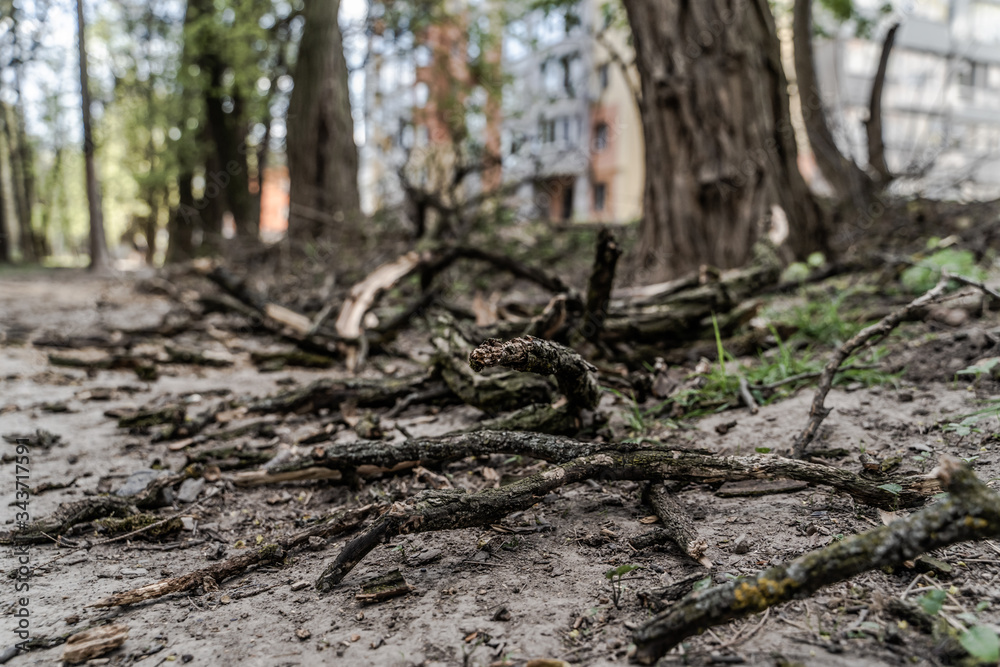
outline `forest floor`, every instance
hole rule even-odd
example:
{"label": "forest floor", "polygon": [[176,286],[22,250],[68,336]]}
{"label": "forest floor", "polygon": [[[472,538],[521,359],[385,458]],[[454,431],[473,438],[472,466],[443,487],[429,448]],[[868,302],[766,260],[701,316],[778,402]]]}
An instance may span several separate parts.
{"label": "forest floor", "polygon": [[[194,506],[176,501],[157,516],[190,508],[184,531],[156,540],[134,539],[73,551],[50,544],[30,545],[30,630],[33,638],[56,638],[108,617],[129,627],[128,639],[104,664],[291,665],[520,665],[541,657],[594,666],[625,663],[632,630],[652,615],[635,593],[684,580],[725,582],[876,526],[892,517],[823,486],[789,485],[788,492],[759,495],[761,484],[687,484],[675,495],[695,520],[714,568],[707,570],[670,545],[636,551],[627,539],[647,530],[652,509],[642,502],[642,483],[593,481],[565,486],[491,527],[405,535],[377,547],[331,593],[319,594],[312,583],[353,534],[313,542],[280,566],[257,567],[223,582],[213,591],[195,590],[109,611],[88,606],[113,593],[189,572],[302,526],[304,520],[334,508],[397,501],[444,480],[459,489],[478,490],[541,470],[543,463],[517,456],[492,455],[368,478],[355,485],[332,480],[236,487],[224,476],[201,489]],[[118,488],[140,468],[184,469],[187,453],[144,433],[119,429],[113,417],[139,408],[185,400],[192,413],[218,399],[270,395],[323,378],[347,376],[343,368],[259,371],[250,353],[273,344],[211,326],[172,338],[175,345],[212,351],[234,363],[226,368],[161,364],[158,380],[142,381],[132,370],[86,370],[52,366],[46,355],[61,351],[33,345],[42,335],[105,336],[116,330],[157,325],[172,306],[169,298],[136,290],[137,275],[102,280],[74,270],[0,273],[0,435],[31,434],[41,429],[61,437],[30,451],[31,518],[48,516],[62,504]],[[822,589],[818,594],[694,636],[665,658],[665,664],[941,664],[964,659],[955,642],[894,612],[893,599],[920,600],[932,587],[948,591],[942,615],[962,623],[1000,624],[1000,547],[993,541],[947,547],[916,566],[872,571]],[[882,461],[901,456],[902,471],[928,472],[942,453],[970,459],[982,481],[1000,479],[1000,421],[994,412],[963,422],[965,416],[999,404],[1000,384],[988,375],[956,373],[999,353],[1000,317],[993,315],[907,323],[887,342],[880,383],[853,382],[833,388],[826,403],[835,409],[823,424],[821,447],[844,450],[834,464],[857,472],[862,451]],[[645,437],[717,454],[786,453],[807,419],[813,389],[808,386],[751,414],[740,405],[698,417],[670,419],[656,413],[656,399],[638,405],[620,393],[604,392],[599,410],[608,418],[602,438]],[[484,415],[474,407],[413,405],[380,424],[388,440],[434,435],[474,426]],[[294,447],[317,423],[294,414],[277,416],[268,430],[235,439],[245,449]],[[412,372],[430,352],[425,336],[413,335],[402,342],[410,358],[371,358],[362,374],[375,378]],[[360,581],[399,568],[413,591],[382,602],[364,603],[355,598]],[[14,445],[3,443],[2,490],[7,527],[13,522],[15,483]],[[59,644],[12,657],[10,665],[56,665],[64,648]],[[5,579],[3,647],[13,644],[13,580]],[[618,609],[605,572],[626,563],[641,566],[625,577]],[[358,437],[351,428],[337,423],[330,436],[333,443]],[[5,546],[5,572],[16,563]]]}

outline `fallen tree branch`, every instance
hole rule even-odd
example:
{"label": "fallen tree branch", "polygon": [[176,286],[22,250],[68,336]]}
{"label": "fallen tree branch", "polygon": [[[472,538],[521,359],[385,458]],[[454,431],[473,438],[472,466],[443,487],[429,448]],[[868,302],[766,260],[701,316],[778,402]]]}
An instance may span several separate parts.
{"label": "fallen tree branch", "polygon": [[269,562],[280,562],[285,556],[285,552],[306,542],[311,537],[327,537],[355,529],[375,507],[369,504],[360,508],[336,511],[314,525],[286,537],[236,556],[178,577],[166,579],[133,590],[117,593],[93,603],[92,607],[110,607],[136,603],[192,589],[211,578],[210,586],[242,572],[253,565]]}
{"label": "fallen tree branch", "polygon": [[329,336],[320,336],[311,331],[311,322],[308,317],[275,303],[267,301],[264,296],[247,286],[245,280],[236,276],[221,266],[215,266],[208,270],[199,269],[200,273],[223,290],[230,297],[236,300],[235,305],[228,299],[212,299],[213,306],[233,310],[270,332],[295,345],[306,352],[334,357],[340,357],[340,351]]}
{"label": "fallen tree branch", "polygon": [[751,415],[755,415],[759,412],[759,408],[750,390],[750,387],[746,378],[741,375],[739,378],[739,392],[741,399],[746,407],[747,407]]}
{"label": "fallen tree branch", "polygon": [[[383,293],[408,276],[419,272],[421,277],[421,288],[427,292],[434,277],[462,258],[485,261],[502,270],[558,293],[568,292],[569,288],[562,280],[539,269],[527,266],[510,258],[470,246],[445,246],[438,249],[421,253],[411,251],[390,262],[380,265],[360,282],[352,287],[338,315],[335,326],[338,335],[343,341],[365,343],[363,321],[365,315]],[[348,368],[353,370],[362,360],[357,346],[351,346],[347,351]]]}
{"label": "fallen tree branch", "polygon": [[341,403],[348,400],[353,401],[357,407],[380,407],[391,406],[397,400],[422,391],[428,387],[428,377],[422,374],[397,378],[391,377],[380,379],[348,378],[342,379],[320,379],[306,386],[293,389],[265,398],[254,401],[247,406],[249,413],[282,413],[293,412],[297,413],[314,412],[322,408],[338,409]]}
{"label": "fallen tree branch", "polygon": [[706,568],[712,568],[712,562],[705,556],[708,546],[706,541],[700,537],[692,519],[674,496],[671,490],[660,484],[654,484],[649,488],[648,499],[656,514],[660,519],[663,531],[669,536],[670,540],[677,544],[686,554]]}
{"label": "fallen tree branch", "polygon": [[487,367],[504,366],[515,370],[555,376],[560,390],[574,407],[585,409],[595,409],[600,399],[600,389],[596,376],[596,369],[573,350],[553,342],[527,336],[504,342],[497,339],[488,339],[469,355],[469,363],[473,370],[478,372]]}
{"label": "fallen tree branch", "polygon": [[863,346],[873,344],[886,337],[913,311],[934,301],[943,295],[948,286],[948,277],[942,277],[935,287],[909,303],[886,316],[878,322],[863,329],[841,345],[834,353],[823,369],[809,413],[809,420],[806,426],[796,437],[793,443],[792,454],[794,458],[801,458],[810,442],[814,439],[819,427],[830,411],[823,403],[832,386],[834,378],[842,363],[857,350]]}
{"label": "fallen tree branch", "polygon": [[50,516],[33,522],[22,529],[11,531],[0,536],[0,544],[31,544],[48,543],[52,541],[52,536],[57,537],[65,534],[73,527],[79,524],[108,517],[127,518],[139,514],[135,498],[125,498],[107,495],[91,498],[64,505]]}
{"label": "fallen tree branch", "polygon": [[921,554],[957,543],[1000,536],[1000,496],[986,487],[967,467],[955,459],[944,458],[935,472],[940,485],[950,493],[947,498],[888,525],[835,542],[824,548],[809,552],[790,562],[719,586],[691,593],[637,629],[632,637],[638,649],[633,659],[649,665],[686,638],[728,621],[761,612],[776,604],[806,597],[823,587],[847,579],[860,573],[909,560]]}
{"label": "fallen tree branch", "polygon": [[994,289],[989,287],[982,282],[974,280],[964,276],[959,275],[947,274],[947,278],[968,286],[975,287],[991,297],[992,300],[1000,301],[1000,294]]}
{"label": "fallen tree branch", "polygon": [[493,415],[502,412],[521,409],[533,404],[550,404],[554,399],[554,388],[546,378],[515,372],[508,372],[486,375],[481,375],[469,366],[468,360],[473,349],[457,329],[450,315],[444,313],[434,325],[435,332],[431,341],[436,350],[435,363],[448,387],[465,403]]}
{"label": "fallen tree branch", "polygon": [[[923,476],[905,476],[891,480],[901,488],[895,494],[884,488],[886,480],[880,478],[881,485],[853,473],[823,465],[768,455],[718,457],[679,451],[646,450],[630,452],[606,450],[576,458],[503,487],[468,494],[454,490],[443,493],[424,493],[410,500],[409,504],[397,503],[367,530],[345,546],[335,562],[326,568],[317,582],[317,589],[328,590],[338,584],[365,555],[380,542],[400,534],[456,529],[492,523],[515,511],[526,510],[556,488],[588,479],[711,482],[780,478],[794,479],[828,486],[850,495],[857,501],[886,509],[917,505],[938,489],[937,481]],[[496,436],[507,442],[542,445],[556,439],[564,443],[573,440],[535,434],[507,433]],[[463,457],[475,452],[463,450]]]}

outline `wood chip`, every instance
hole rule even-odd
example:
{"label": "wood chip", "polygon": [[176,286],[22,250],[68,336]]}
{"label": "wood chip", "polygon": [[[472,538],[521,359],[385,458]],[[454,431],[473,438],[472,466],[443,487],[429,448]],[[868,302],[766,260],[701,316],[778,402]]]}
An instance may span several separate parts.
{"label": "wood chip", "polygon": [[365,602],[377,602],[408,593],[413,589],[406,581],[398,569],[388,573],[369,580],[363,584],[361,590],[354,596],[357,600]]}
{"label": "wood chip", "polygon": [[129,626],[122,624],[111,624],[84,631],[70,636],[66,641],[61,660],[70,664],[78,664],[105,654],[119,647],[127,640],[129,633]]}

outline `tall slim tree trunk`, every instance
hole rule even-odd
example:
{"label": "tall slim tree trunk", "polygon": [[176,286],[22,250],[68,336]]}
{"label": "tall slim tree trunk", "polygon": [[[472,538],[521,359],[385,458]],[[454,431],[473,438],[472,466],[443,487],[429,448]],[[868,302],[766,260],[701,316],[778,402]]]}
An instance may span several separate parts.
{"label": "tall slim tree trunk", "polygon": [[882,96],[888,62],[900,24],[891,25],[885,37],[875,78],[872,85],[869,104],[869,117],[866,122],[866,126],[869,160],[869,165],[878,176],[879,184],[883,186],[891,181],[893,176],[886,162],[884,140],[882,125]]}
{"label": "tall slim tree trunk", "polygon": [[246,132],[241,123],[242,100],[238,94],[232,96],[233,111],[226,113],[221,92],[223,76],[226,66],[216,54],[205,54],[202,59],[203,65],[209,72],[210,82],[205,91],[205,102],[208,121],[216,149],[218,168],[206,174],[207,183],[216,183],[224,193],[223,201],[234,218],[237,234],[243,240],[257,242],[259,235],[259,218],[254,215],[254,208],[249,188],[249,171],[247,163]]}
{"label": "tall slim tree trunk", "polygon": [[24,218],[22,225],[26,237],[25,244],[26,248],[30,247],[30,257],[36,262],[46,255],[46,246],[45,239],[35,232],[33,225],[33,208],[37,199],[35,183],[34,152],[27,136],[25,117],[25,108],[22,93],[23,63],[18,63],[14,69],[15,74],[14,83],[18,101],[15,111],[15,116],[17,123],[17,137],[18,161],[21,167],[21,186],[23,190],[24,208],[23,214]]}
{"label": "tall slim tree trunk", "polygon": [[194,238],[195,231],[203,226],[200,213],[195,206],[196,202],[194,198],[192,185],[193,173],[185,172],[178,176],[179,205],[171,211],[168,223],[168,244],[165,259],[166,263],[176,263],[193,259],[195,255]]}
{"label": "tall slim tree trunk", "polygon": [[[2,155],[0,155],[0,263],[11,263],[11,237],[9,233],[7,214],[7,209],[3,184],[3,164]],[[3,108],[0,108],[1,113]]]}
{"label": "tall slim tree trunk", "polygon": [[18,244],[22,260],[32,262],[37,260],[35,252],[36,245],[31,225],[32,195],[29,190],[32,181],[27,174],[31,167],[23,162],[24,154],[20,145],[21,139],[16,125],[23,123],[23,114],[19,110],[20,99],[17,105],[10,107],[6,106],[0,107],[1,118],[11,172],[10,177],[13,203],[18,232]]}
{"label": "tall slim tree trunk", "polygon": [[305,22],[294,74],[294,87],[289,105],[287,151],[290,176],[290,205],[289,238],[299,246],[318,239],[343,240],[350,224],[357,224],[360,206],[357,182],[358,154],[353,138],[353,125],[349,97],[347,68],[338,21],[339,0],[306,0],[304,12]]}
{"label": "tall slim tree trunk", "polygon": [[643,221],[640,230],[643,265],[655,280],[692,270],[705,263],[728,268],[746,263],[753,245],[778,206],[788,218],[791,249],[797,254],[827,249],[826,229],[820,212],[799,171],[785,78],[773,19],[766,0],[716,0],[705,3],[655,0],[624,0],[634,40],[642,91],[640,112],[645,138],[646,172]]}
{"label": "tall slim tree trunk", "polygon": [[812,40],[813,26],[811,7],[813,0],[795,0],[793,14],[794,58],[796,79],[803,116],[809,142],[821,173],[832,188],[838,200],[851,203],[862,211],[875,188],[872,179],[853,160],[843,155],[836,143],[829,125],[816,73]]}
{"label": "tall slim tree trunk", "polygon": [[88,200],[90,224],[89,244],[90,248],[90,270],[97,272],[105,272],[110,268],[104,228],[100,184],[97,176],[94,159],[94,144],[92,134],[90,105],[89,80],[87,69],[87,55],[85,39],[85,27],[83,5],[83,0],[77,0],[78,37],[84,149],[87,194]]}

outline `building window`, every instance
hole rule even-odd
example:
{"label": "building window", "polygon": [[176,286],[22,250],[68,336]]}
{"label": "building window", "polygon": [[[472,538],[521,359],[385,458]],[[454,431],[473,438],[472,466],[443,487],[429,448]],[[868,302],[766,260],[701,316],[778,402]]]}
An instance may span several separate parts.
{"label": "building window", "polygon": [[967,60],[961,62],[958,67],[958,83],[963,86],[973,86],[975,82],[975,64],[972,62]]}
{"label": "building window", "polygon": [[594,186],[594,211],[602,211],[605,209],[606,193],[606,185],[603,183],[599,183]]}
{"label": "building window", "polygon": [[598,75],[600,90],[603,91],[607,89],[609,84],[609,65],[610,64],[606,63],[601,65],[598,69]]}
{"label": "building window", "polygon": [[564,187],[562,194],[562,212],[561,216],[562,220],[567,221],[571,219],[573,214],[573,202],[574,188],[572,183],[567,183]]}
{"label": "building window", "polygon": [[555,143],[556,135],[556,124],[555,119],[548,119],[542,118],[539,122],[539,137],[542,144]]}
{"label": "building window", "polygon": [[608,125],[602,122],[595,127],[594,140],[594,152],[601,152],[607,148],[608,140]]}

